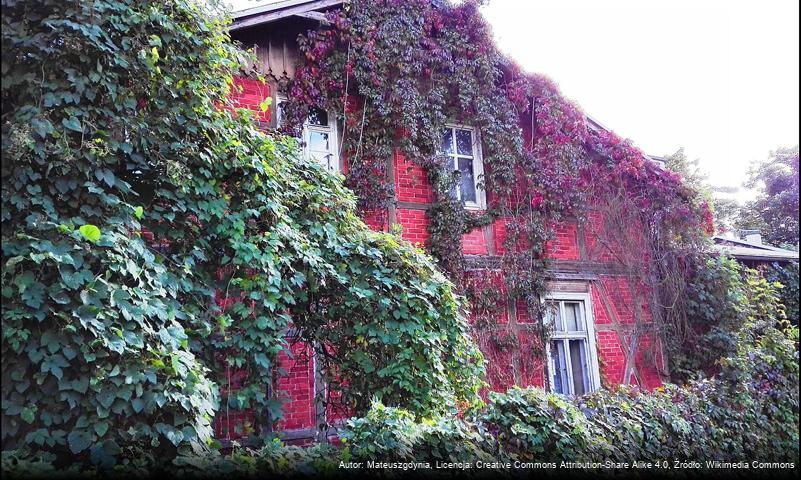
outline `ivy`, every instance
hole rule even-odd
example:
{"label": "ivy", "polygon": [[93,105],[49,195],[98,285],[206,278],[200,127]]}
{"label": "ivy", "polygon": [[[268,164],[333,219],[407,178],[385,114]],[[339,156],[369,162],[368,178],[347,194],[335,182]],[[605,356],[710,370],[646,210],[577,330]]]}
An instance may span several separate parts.
{"label": "ivy", "polygon": [[[277,356],[288,348],[286,337],[293,330],[319,350],[326,377],[352,411],[364,410],[372,393],[390,404],[418,411],[447,411],[459,405],[478,406],[483,368],[481,355],[470,340],[460,298],[427,256],[390,235],[371,232],[355,213],[356,200],[339,179],[301,158],[295,140],[261,133],[246,113],[227,104],[234,74],[257,76],[243,68],[249,61],[230,43],[226,21],[214,2],[136,0],[81,2],[3,0],[2,286],[3,307],[2,434],[4,448],[31,448],[52,453],[61,464],[69,458],[107,468],[116,464],[131,468],[213,448],[211,422],[225,401],[233,408],[253,408],[261,418],[280,412],[280,403],[266,392],[278,373]],[[233,393],[230,371],[248,387]]]}

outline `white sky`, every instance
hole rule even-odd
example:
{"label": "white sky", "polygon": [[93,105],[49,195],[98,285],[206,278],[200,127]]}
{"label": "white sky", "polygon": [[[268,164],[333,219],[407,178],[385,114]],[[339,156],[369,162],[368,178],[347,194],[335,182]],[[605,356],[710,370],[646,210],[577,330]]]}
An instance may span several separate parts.
{"label": "white sky", "polygon": [[[780,146],[793,146],[799,143],[799,1],[793,0],[493,0],[483,10],[501,50],[516,59],[526,70],[545,74],[558,83],[564,95],[576,101],[587,113],[618,134],[631,139],[648,154],[668,155],[683,146],[689,159],[699,159],[713,186],[742,186],[750,161],[766,158],[770,151]],[[249,0],[229,0],[237,10],[265,3]],[[751,196],[745,191],[736,196],[742,199]]]}

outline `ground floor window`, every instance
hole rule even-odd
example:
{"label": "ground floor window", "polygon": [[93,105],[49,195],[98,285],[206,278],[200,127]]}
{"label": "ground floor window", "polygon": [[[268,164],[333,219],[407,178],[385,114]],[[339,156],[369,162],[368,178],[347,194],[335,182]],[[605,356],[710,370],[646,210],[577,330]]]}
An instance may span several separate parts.
{"label": "ground floor window", "polygon": [[591,392],[599,388],[598,362],[592,321],[591,306],[588,294],[562,294],[547,299],[545,306],[545,322],[552,327],[552,333],[547,346],[549,381],[552,391],[567,395],[579,395]]}

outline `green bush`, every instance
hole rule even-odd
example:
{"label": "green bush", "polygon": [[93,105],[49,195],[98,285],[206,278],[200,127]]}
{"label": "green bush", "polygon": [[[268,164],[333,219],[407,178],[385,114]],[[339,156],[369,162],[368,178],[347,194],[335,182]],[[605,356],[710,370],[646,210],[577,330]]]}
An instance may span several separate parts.
{"label": "green bush", "polygon": [[704,259],[697,264],[690,275],[688,286],[680,304],[683,308],[684,332],[668,332],[676,338],[675,342],[667,341],[666,345],[670,351],[671,372],[674,382],[681,383],[706,371],[713,373],[715,361],[723,356],[730,355],[736,349],[734,334],[742,324],[746,314],[741,307],[746,300],[746,294],[742,280],[742,267],[733,259],[723,256]]}
{"label": "green bush", "polygon": [[781,300],[785,307],[788,320],[795,325],[799,324],[799,298],[800,293],[799,286],[799,262],[793,262],[783,265],[776,263],[772,264],[770,268],[764,273],[768,280],[782,284],[782,288],[780,294]]}
{"label": "green bush", "polygon": [[[208,478],[233,475],[255,477],[269,473],[341,476],[340,462],[358,461],[401,462],[519,461],[611,461],[626,462],[639,459],[648,461],[699,460],[782,462],[799,462],[798,327],[777,328],[773,314],[761,319],[758,314],[770,312],[773,287],[762,279],[753,279],[752,287],[767,294],[765,308],[757,308],[737,335],[737,352],[720,360],[721,371],[715,378],[694,380],[684,386],[668,385],[649,393],[627,386],[571,399],[535,388],[511,388],[507,393],[491,393],[487,410],[467,420],[453,415],[419,418],[409,411],[375,402],[365,417],[349,419],[342,432],[342,447],[319,445],[310,448],[288,447],[276,441],[259,450],[236,448],[228,455],[213,454],[180,456],[171,464],[159,465],[169,474]],[[33,472],[54,473],[53,458],[41,453],[3,452],[3,471],[19,478]],[[457,471],[461,475],[516,475],[512,470]],[[117,468],[116,473],[153,472],[153,466],[143,467],[141,463]],[[86,473],[79,465],[65,471]],[[382,472],[390,477],[398,472]]]}
{"label": "green bush", "polygon": [[493,444],[489,435],[480,429],[483,425],[470,422],[453,415],[419,418],[404,409],[388,407],[376,401],[365,417],[349,419],[342,434],[343,441],[350,457],[356,460],[416,461],[434,461],[461,462],[492,459]]}
{"label": "green bush", "polygon": [[484,420],[497,429],[497,438],[504,450],[524,460],[576,459],[595,449],[597,441],[603,441],[603,437],[586,418],[583,412],[566,397],[531,387],[523,388],[514,386],[505,393],[490,392],[490,402]]}
{"label": "green bush", "polygon": [[4,477],[15,478],[106,478],[110,475],[121,478],[151,478],[161,474],[171,478],[263,478],[266,473],[282,477],[303,477],[318,478],[322,476],[336,476],[343,451],[330,445],[316,445],[308,447],[291,446],[275,440],[258,449],[235,446],[227,453],[209,452],[203,455],[191,455],[179,456],[172,463],[156,462],[151,458],[114,466],[111,470],[75,462],[66,466],[58,466],[56,455],[46,452],[33,452],[27,449],[2,452],[2,469]]}

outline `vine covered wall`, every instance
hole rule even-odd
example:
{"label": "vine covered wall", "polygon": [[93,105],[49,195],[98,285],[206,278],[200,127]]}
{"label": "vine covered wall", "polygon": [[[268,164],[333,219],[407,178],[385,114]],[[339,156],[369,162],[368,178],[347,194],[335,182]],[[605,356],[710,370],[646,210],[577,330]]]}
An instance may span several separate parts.
{"label": "vine covered wall", "polygon": [[[489,311],[470,285],[470,254],[496,258],[491,269],[503,271],[498,281],[483,281],[482,294],[512,302],[539,326],[538,345],[549,334],[541,321],[541,298],[546,294],[554,260],[580,253],[559,236],[568,228],[592,230],[586,241],[599,245],[600,260],[616,263],[616,275],[626,278],[634,308],[631,325],[627,326],[623,380],[628,384],[634,377],[634,363],[644,348],[665,377],[669,366],[660,361],[659,342],[682,328],[684,280],[700,257],[712,228],[710,208],[677,174],[660,168],[629,142],[590,123],[578,107],[563,97],[554,83],[540,75],[527,73],[496,50],[489,27],[478,12],[481,2],[469,1],[456,5],[442,1],[407,0],[353,1],[327,14],[327,22],[298,39],[302,59],[293,78],[282,85],[288,96],[286,132],[297,134],[311,107],[337,112],[342,124],[342,150],[347,162],[347,183],[356,192],[361,212],[376,227],[390,229],[387,212],[392,210],[405,238],[422,242],[471,302],[475,316],[491,320],[473,322],[473,334],[511,350],[516,341],[508,331],[497,334],[498,311]],[[445,123],[472,125],[479,131],[484,165],[483,187],[487,197],[486,210],[467,211],[451,193],[460,180],[458,172],[451,174],[438,150]],[[399,204],[411,202],[426,203],[425,208],[411,210]],[[488,240],[481,230],[489,228],[495,237]]]}

